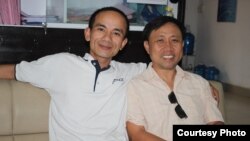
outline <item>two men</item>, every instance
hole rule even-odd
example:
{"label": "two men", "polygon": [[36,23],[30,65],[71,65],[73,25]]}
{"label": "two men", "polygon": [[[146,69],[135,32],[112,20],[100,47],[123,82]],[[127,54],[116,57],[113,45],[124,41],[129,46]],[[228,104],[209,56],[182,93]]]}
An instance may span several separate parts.
{"label": "two men", "polygon": [[127,107],[126,94],[127,83],[135,76],[143,72],[146,68],[146,64],[140,63],[120,63],[111,59],[127,44],[127,34],[129,30],[129,23],[126,15],[116,8],[110,7],[105,7],[94,12],[91,17],[89,23],[89,27],[84,30],[86,40],[90,42],[90,52],[86,54],[82,57],[67,53],[62,53],[46,56],[34,61],[30,62],[23,61],[19,64],[0,65],[0,78],[5,79],[16,79],[19,81],[28,82],[36,86],[47,90],[51,97],[49,124],[49,135],[51,141],[70,141],[68,140],[76,141],[80,140],[93,141],[128,141],[126,129],[126,111]]}

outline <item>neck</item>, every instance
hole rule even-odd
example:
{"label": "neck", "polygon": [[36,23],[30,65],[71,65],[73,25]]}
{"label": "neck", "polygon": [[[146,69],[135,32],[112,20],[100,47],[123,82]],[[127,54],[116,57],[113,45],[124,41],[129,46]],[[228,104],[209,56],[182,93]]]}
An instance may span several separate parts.
{"label": "neck", "polygon": [[111,60],[103,59],[97,59],[99,64],[101,68],[101,69],[106,68],[110,65]]}
{"label": "neck", "polygon": [[101,69],[105,68],[109,66],[112,59],[112,58],[103,57],[99,55],[95,54],[92,52],[90,52],[91,56],[96,60],[97,60],[99,64]]}
{"label": "neck", "polygon": [[175,69],[171,70],[162,69],[158,69],[156,70],[155,68],[155,70],[158,75],[167,85],[172,91],[174,87],[174,83],[176,72],[176,70]]}
{"label": "neck", "polygon": [[99,64],[101,69],[106,68],[110,65],[111,59],[109,59],[101,57],[94,57],[94,59],[98,61]]}

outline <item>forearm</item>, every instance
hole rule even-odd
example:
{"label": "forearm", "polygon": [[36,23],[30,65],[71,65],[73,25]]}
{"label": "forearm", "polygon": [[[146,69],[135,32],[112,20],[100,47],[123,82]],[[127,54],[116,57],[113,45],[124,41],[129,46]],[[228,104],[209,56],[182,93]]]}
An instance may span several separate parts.
{"label": "forearm", "polygon": [[220,121],[215,121],[207,123],[207,125],[224,125],[224,122]]}
{"label": "forearm", "polygon": [[13,64],[8,64],[4,65],[0,65],[0,79],[15,79],[15,65]]}
{"label": "forearm", "polygon": [[140,133],[129,138],[131,138],[131,141],[165,141],[165,140],[159,137],[149,133],[145,131],[144,133]]}
{"label": "forearm", "polygon": [[130,140],[131,141],[165,141],[165,140],[151,133],[147,132],[143,126],[140,126],[130,122],[127,122],[127,129]]}

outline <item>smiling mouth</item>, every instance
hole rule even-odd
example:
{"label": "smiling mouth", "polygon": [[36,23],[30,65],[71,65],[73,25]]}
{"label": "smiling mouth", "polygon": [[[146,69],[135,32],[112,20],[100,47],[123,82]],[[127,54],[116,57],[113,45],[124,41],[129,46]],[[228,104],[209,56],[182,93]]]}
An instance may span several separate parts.
{"label": "smiling mouth", "polygon": [[110,44],[106,42],[107,43],[104,42],[102,43],[100,43],[99,46],[104,49],[111,49],[112,48],[111,44]]}
{"label": "smiling mouth", "polygon": [[163,58],[166,59],[170,59],[174,58],[174,55],[164,55]]}
{"label": "smiling mouth", "polygon": [[112,49],[112,46],[107,45],[99,44],[99,46],[101,49],[108,50]]}

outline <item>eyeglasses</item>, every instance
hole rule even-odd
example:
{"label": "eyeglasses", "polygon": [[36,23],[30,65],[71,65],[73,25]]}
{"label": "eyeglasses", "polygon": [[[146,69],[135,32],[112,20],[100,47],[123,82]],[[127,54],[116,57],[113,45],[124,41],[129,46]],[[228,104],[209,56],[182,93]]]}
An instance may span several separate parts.
{"label": "eyeglasses", "polygon": [[177,115],[181,118],[187,118],[188,117],[185,112],[182,108],[178,102],[174,92],[172,91],[168,96],[168,98],[171,103],[172,104],[177,103],[177,106],[175,107],[175,111]]}

